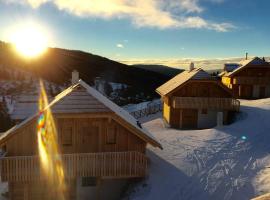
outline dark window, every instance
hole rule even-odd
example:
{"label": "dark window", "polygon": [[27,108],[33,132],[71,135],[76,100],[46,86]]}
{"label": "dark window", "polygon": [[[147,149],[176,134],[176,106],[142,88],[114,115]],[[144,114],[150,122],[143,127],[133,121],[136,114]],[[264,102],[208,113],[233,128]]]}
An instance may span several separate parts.
{"label": "dark window", "polygon": [[63,128],[62,137],[62,145],[67,146],[73,145],[72,144],[72,127],[65,127]]}
{"label": "dark window", "polygon": [[117,127],[115,126],[110,126],[107,128],[106,139],[106,143],[109,144],[116,144],[117,132]]}
{"label": "dark window", "polygon": [[82,177],[82,187],[87,187],[92,186],[92,187],[97,185],[97,178],[95,177]]}
{"label": "dark window", "polygon": [[1,148],[2,152],[1,150],[1,156],[6,154],[7,152],[7,145],[3,145]]}
{"label": "dark window", "polygon": [[202,114],[207,114],[207,109],[202,109],[202,113],[201,111]]}

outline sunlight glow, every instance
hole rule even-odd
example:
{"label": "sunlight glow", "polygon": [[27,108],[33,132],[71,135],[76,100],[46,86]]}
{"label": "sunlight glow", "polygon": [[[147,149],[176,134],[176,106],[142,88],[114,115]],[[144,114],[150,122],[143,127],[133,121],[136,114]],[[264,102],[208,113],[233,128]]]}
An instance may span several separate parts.
{"label": "sunlight glow", "polygon": [[48,105],[48,101],[46,93],[42,81],[40,81],[40,90],[39,109],[38,128],[37,126],[38,142],[39,156],[41,165],[44,175],[47,179],[49,185],[54,191],[57,196],[57,199],[64,200],[64,195],[66,187],[65,183],[65,179],[64,170],[60,154],[59,149],[57,138],[57,131],[53,117],[50,108],[45,109]]}
{"label": "sunlight glow", "polygon": [[30,58],[36,57],[40,55],[46,51],[48,44],[48,37],[43,29],[37,25],[33,24],[27,24],[19,26],[18,26],[14,29],[10,35],[10,41],[14,44],[17,51],[19,53],[25,57]]}

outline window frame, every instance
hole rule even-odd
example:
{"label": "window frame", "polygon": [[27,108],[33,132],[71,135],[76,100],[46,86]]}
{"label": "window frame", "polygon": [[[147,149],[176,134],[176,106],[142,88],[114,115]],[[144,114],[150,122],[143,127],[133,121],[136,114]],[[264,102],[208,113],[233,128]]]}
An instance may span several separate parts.
{"label": "window frame", "polygon": [[208,110],[206,109],[202,109],[201,112],[201,114],[205,114],[204,115],[208,114]]}
{"label": "window frame", "polygon": [[[62,132],[61,144],[64,146],[72,146],[73,144],[73,127],[71,126],[69,127],[63,127]],[[68,129],[71,132],[67,132]]]}
{"label": "window frame", "polygon": [[118,129],[117,125],[110,125],[112,126],[108,126],[106,132],[106,144],[112,145],[110,144],[116,144],[117,142],[117,135]]}

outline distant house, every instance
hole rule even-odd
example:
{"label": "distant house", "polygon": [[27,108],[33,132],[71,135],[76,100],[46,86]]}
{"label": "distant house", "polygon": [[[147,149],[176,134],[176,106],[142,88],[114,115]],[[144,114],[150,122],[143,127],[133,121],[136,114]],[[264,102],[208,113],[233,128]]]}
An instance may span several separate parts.
{"label": "distant house", "polygon": [[16,123],[19,123],[36,113],[38,112],[38,104],[39,94],[37,93],[34,93],[30,94],[21,94],[18,96],[16,98],[12,112],[10,114],[11,119]]}
{"label": "distant house", "polygon": [[252,99],[256,99],[261,98],[270,97],[270,64],[263,59],[257,57],[250,59],[244,60],[237,64],[232,64],[233,67],[228,67],[229,64],[225,64],[224,71],[222,74],[222,83],[226,86],[231,89],[235,98]]}
{"label": "distant house", "polygon": [[194,68],[192,63],[190,70],[182,72],[155,90],[160,94],[163,101],[163,117],[166,123],[172,127],[185,129],[194,128],[208,128],[216,126],[218,124],[227,124],[231,113],[239,110],[239,101],[233,98],[230,90],[223,85],[216,79],[210,76],[208,73],[201,69]]}
{"label": "distant house", "polygon": [[[66,200],[71,199],[119,199],[118,194],[121,189],[128,179],[135,178],[145,177],[147,173],[148,162],[145,153],[147,144],[157,147],[162,148],[160,143],[153,138],[150,133],[141,126],[140,123],[127,112],[102,95],[83,81],[73,81],[73,85],[62,92],[53,99],[46,109],[51,109],[57,125],[57,138],[63,162],[65,177],[67,181],[67,185]],[[1,181],[8,182],[9,192],[9,199],[13,200],[22,199],[56,199],[42,178],[42,174],[38,156],[37,128],[38,112],[36,114],[25,120],[0,136],[0,146],[5,155],[1,160]]]}

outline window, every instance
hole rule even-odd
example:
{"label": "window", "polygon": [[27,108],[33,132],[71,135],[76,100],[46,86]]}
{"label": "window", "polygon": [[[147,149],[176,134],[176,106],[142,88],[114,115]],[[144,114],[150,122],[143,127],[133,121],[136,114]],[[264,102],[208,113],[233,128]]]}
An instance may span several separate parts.
{"label": "window", "polygon": [[201,113],[203,114],[207,114],[207,109],[202,109]]}
{"label": "window", "polygon": [[72,144],[72,127],[64,127],[62,133],[62,145],[67,146],[73,145]]}
{"label": "window", "polygon": [[7,152],[7,148],[6,144],[2,146],[1,149],[1,155],[5,155]]}
{"label": "window", "polygon": [[107,128],[106,137],[106,144],[116,144],[117,134],[117,126],[113,125],[115,126],[110,126]]}
{"label": "window", "polygon": [[92,186],[93,187],[97,185],[97,178],[95,177],[82,177],[82,185],[81,183],[82,187],[87,187]]}

